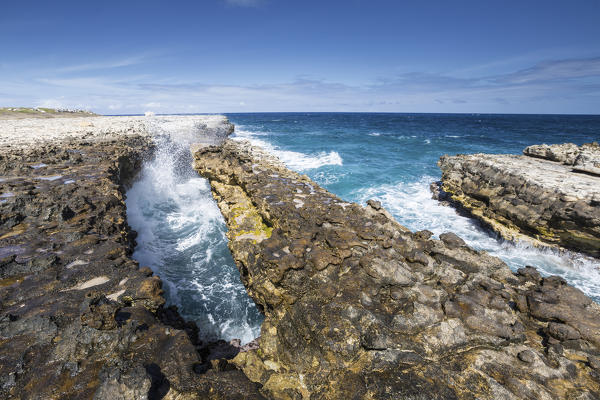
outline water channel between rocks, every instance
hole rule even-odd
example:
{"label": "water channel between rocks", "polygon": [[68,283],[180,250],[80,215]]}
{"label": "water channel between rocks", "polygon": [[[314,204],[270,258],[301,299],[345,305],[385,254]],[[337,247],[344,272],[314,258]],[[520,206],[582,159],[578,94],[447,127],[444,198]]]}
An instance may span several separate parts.
{"label": "water channel between rocks", "polygon": [[190,145],[196,138],[188,132],[169,132],[169,135],[155,134],[157,148],[153,158],[145,162],[136,181],[127,192],[127,215],[130,226],[138,233],[137,244],[133,257],[142,266],[149,266],[162,280],[168,305],[176,305],[184,318],[197,323],[201,338],[205,340],[223,339],[228,341],[237,337],[244,344],[259,336],[263,317],[247,294],[227,245],[226,228],[223,218],[211,194],[208,181],[198,175],[191,165]]}

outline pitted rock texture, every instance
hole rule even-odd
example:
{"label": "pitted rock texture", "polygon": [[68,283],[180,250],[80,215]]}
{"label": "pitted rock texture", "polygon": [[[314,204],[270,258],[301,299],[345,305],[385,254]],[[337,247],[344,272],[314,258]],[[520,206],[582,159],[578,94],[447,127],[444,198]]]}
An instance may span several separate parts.
{"label": "pitted rock texture", "polygon": [[566,144],[544,145],[532,145],[524,149],[523,154],[528,156],[541,158],[562,163],[566,165],[572,166],[574,171],[583,172],[600,176],[600,145],[597,143],[590,143],[579,146],[572,143],[564,143]]}
{"label": "pitted rock texture", "polygon": [[241,353],[232,361],[253,381],[262,384],[261,393],[272,399],[523,399],[600,398],[600,372],[597,359],[600,352],[600,307],[559,277],[542,278],[534,268],[525,268],[514,274],[501,260],[470,248],[455,234],[445,234],[435,241],[427,231],[412,233],[392,219],[380,204],[371,200],[365,208],[341,200],[305,177],[286,169],[281,163],[245,142],[227,141],[221,146],[195,149],[195,168],[211,182],[213,192],[229,228],[229,245],[248,291],[265,314],[258,349]]}
{"label": "pitted rock texture", "polygon": [[133,133],[100,137],[57,140],[36,145],[29,149],[18,146],[0,147],[0,398],[5,399],[262,399],[255,386],[236,368],[211,368],[212,349],[197,340],[198,327],[181,319],[175,308],[164,306],[160,279],[148,268],[141,268],[130,257],[134,247],[135,233],[127,225],[124,199],[125,187],[135,177],[144,157],[151,157],[153,144],[144,130],[138,135]]}
{"label": "pitted rock texture", "polygon": [[[571,165],[546,159],[515,155],[474,154],[470,155],[442,156],[438,164],[442,171],[442,190],[474,216],[485,223],[508,240],[528,240],[540,245],[556,246],[587,253],[600,258],[600,176],[576,172]],[[556,160],[573,159],[566,150],[560,153],[555,146]]]}

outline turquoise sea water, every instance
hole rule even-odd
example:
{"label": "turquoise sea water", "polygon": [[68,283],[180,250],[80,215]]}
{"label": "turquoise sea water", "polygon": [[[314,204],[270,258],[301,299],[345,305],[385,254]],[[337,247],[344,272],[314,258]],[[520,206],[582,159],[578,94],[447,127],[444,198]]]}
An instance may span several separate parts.
{"label": "turquoise sea water", "polygon": [[[308,175],[319,184],[346,200],[363,204],[369,199],[379,199],[399,222],[412,230],[428,229],[437,234],[453,230],[475,248],[498,256],[514,269],[527,265],[535,266],[544,274],[558,274],[600,302],[600,262],[578,254],[544,250],[500,240],[492,233],[480,227],[478,223],[431,199],[429,184],[440,179],[440,172],[436,164],[441,155],[478,152],[519,154],[530,144],[573,142],[579,144],[600,140],[600,116],[515,115],[382,114],[362,113],[256,113],[227,115],[236,126],[234,139],[251,141],[277,156],[292,169]],[[128,213],[130,225],[140,233],[135,256],[143,265],[150,265],[164,280],[170,304],[177,304],[185,317],[197,321],[206,338],[241,338],[244,343],[259,335],[262,317],[246,294],[226,244],[224,221],[211,197],[208,184],[190,168],[186,143],[168,142],[160,146],[157,158],[146,163],[140,179],[128,193]]]}
{"label": "turquoise sea water", "polygon": [[600,140],[600,116],[524,115],[344,113],[274,113],[270,114],[229,114],[229,118],[236,126],[236,138],[248,140],[267,149],[279,157],[291,168],[306,174],[324,187],[346,200],[364,204],[370,198],[380,200],[399,222],[414,231],[428,229],[437,235],[447,231],[455,232],[475,248],[487,251],[501,258],[514,269],[527,265],[537,266],[544,274],[559,274],[594,298],[600,300],[600,263],[596,260],[572,253],[560,254],[554,251],[544,251],[521,244],[516,245],[497,239],[494,234],[480,227],[476,221],[459,215],[452,208],[444,206],[431,198],[429,185],[442,177],[437,162],[441,155],[478,152],[520,154],[525,147],[532,144],[573,142],[579,144]]}

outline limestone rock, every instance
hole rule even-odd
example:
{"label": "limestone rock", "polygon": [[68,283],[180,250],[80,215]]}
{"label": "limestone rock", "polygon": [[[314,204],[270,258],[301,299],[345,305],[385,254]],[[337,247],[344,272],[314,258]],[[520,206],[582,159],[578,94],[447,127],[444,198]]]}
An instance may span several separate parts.
{"label": "limestone rock", "polygon": [[528,156],[540,158],[558,162],[569,166],[573,166],[573,171],[583,172],[600,176],[600,145],[597,143],[590,143],[579,146],[572,143],[564,143],[566,144],[546,145],[532,145],[524,149],[523,153]]}
{"label": "limestone rock", "polygon": [[[596,257],[600,256],[600,176],[593,175],[600,158],[599,148],[595,143],[579,147],[571,144],[549,146],[545,145],[527,147],[525,151],[526,156],[481,154],[449,156],[442,156],[438,164],[442,171],[442,190],[456,203],[508,240],[527,240],[539,245],[562,247],[591,254]],[[584,170],[584,174],[576,172]]]}
{"label": "limestone rock", "polygon": [[600,381],[593,368],[600,346],[596,332],[600,332],[600,306],[557,277],[543,278],[532,267],[515,274],[499,259],[470,249],[457,235],[447,234],[440,240],[431,239],[431,231],[412,233],[395,222],[375,201],[364,207],[343,201],[308,179],[285,168],[278,160],[245,142],[226,141],[221,147],[196,147],[194,167],[211,181],[212,190],[228,226],[229,245],[246,289],[265,314],[257,349],[239,353],[233,361],[268,399],[368,399],[433,398],[444,399],[597,398],[600,392]]}

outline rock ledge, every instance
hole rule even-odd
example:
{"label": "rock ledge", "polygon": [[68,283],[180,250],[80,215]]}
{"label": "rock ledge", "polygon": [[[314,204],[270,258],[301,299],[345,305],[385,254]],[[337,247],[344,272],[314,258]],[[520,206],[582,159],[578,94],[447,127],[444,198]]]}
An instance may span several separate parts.
{"label": "rock ledge", "polygon": [[232,362],[252,381],[261,385],[261,394],[274,399],[443,399],[600,398],[599,356],[600,352],[600,307],[559,277],[542,278],[534,268],[523,268],[515,274],[499,259],[471,249],[458,237],[450,232],[433,241],[429,231],[412,233],[392,219],[378,203],[371,200],[366,207],[342,201],[307,178],[285,168],[281,163],[245,142],[227,140],[221,147],[199,147],[194,153],[196,169],[210,180],[215,198],[227,221],[231,250],[249,294],[265,313],[258,349],[239,354]]}
{"label": "rock ledge", "polygon": [[600,161],[600,148],[595,143],[579,147],[572,144],[550,146],[545,145],[528,147],[522,156],[482,154],[443,156],[438,163],[442,171],[442,190],[449,194],[452,199],[505,238],[511,240],[529,240],[540,245],[547,245],[566,248],[587,253],[600,258],[600,176],[595,175],[595,167]]}

